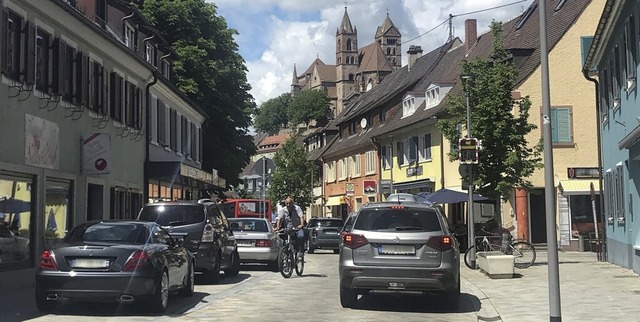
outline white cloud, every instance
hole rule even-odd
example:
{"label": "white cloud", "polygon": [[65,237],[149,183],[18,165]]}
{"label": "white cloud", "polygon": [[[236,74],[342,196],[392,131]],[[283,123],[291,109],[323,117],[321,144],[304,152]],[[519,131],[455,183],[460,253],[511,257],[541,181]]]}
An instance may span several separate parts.
{"label": "white cloud", "polygon": [[[254,37],[256,45],[261,44],[266,48],[241,48],[241,52],[252,52],[257,59],[247,61],[248,79],[252,87],[252,94],[258,104],[290,90],[293,64],[296,64],[298,73],[302,73],[317,56],[328,64],[335,64],[335,32],[341,21],[344,11],[344,0],[319,0],[313,1],[291,0],[219,0],[214,2],[224,11],[234,12],[236,16],[241,15],[244,10],[252,11],[252,15],[263,13],[271,16],[269,25],[259,28],[259,34],[241,22],[234,26],[234,15],[225,16],[231,27],[238,29],[242,37]],[[421,45],[425,53],[444,43],[447,39],[449,31],[447,22],[424,36],[412,41],[408,41],[428,31],[447,19],[450,14],[461,14],[512,3],[517,0],[460,0],[456,1],[446,0],[350,0],[347,5],[352,25],[358,29],[358,44],[360,48],[374,41],[374,34],[378,25],[382,23],[388,10],[390,17],[402,34],[404,62],[406,63],[406,51],[409,45]],[[454,35],[464,39],[464,19],[478,19],[478,33],[486,32],[491,20],[506,21],[516,16],[532,2],[530,0],[523,3],[470,15],[459,16],[453,19]],[[314,21],[301,21],[310,16],[320,17]],[[256,55],[254,50],[262,50],[261,55]]]}

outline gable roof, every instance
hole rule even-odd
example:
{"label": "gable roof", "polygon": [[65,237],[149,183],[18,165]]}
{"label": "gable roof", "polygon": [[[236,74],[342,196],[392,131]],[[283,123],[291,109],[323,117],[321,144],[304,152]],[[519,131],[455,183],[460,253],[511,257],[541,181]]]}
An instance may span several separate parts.
{"label": "gable roof", "polygon": [[392,73],[393,69],[387,58],[382,50],[381,46],[374,42],[360,49],[359,53],[362,58],[361,59],[359,67],[356,73],[383,71]]}

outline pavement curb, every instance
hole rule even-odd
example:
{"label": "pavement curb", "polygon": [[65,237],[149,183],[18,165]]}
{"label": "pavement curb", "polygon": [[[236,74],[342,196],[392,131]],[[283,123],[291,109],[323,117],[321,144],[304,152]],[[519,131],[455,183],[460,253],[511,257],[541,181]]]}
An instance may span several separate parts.
{"label": "pavement curb", "polygon": [[[476,311],[477,321],[488,322],[499,321],[503,321],[500,315],[489,298],[481,289],[468,279],[463,276],[459,276],[466,281],[465,285],[465,289],[469,291],[468,293],[473,295],[477,297],[480,303],[480,307],[475,307]],[[470,299],[470,305],[475,306],[473,302],[472,303]]]}

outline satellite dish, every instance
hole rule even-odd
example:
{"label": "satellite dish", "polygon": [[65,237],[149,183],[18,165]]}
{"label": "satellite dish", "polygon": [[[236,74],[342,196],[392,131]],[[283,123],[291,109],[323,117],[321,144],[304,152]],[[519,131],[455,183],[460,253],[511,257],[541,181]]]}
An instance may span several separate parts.
{"label": "satellite dish", "polygon": [[366,129],[367,125],[367,120],[366,118],[362,118],[360,122],[361,128]]}

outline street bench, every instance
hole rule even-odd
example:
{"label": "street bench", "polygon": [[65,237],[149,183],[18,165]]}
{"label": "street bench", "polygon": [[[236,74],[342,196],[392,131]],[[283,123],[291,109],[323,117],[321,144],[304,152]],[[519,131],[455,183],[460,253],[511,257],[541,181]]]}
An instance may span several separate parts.
{"label": "street bench", "polygon": [[512,278],[514,273],[514,268],[515,256],[511,255],[506,255],[497,251],[490,251],[486,252],[477,252],[477,266],[491,278],[496,279]]}

